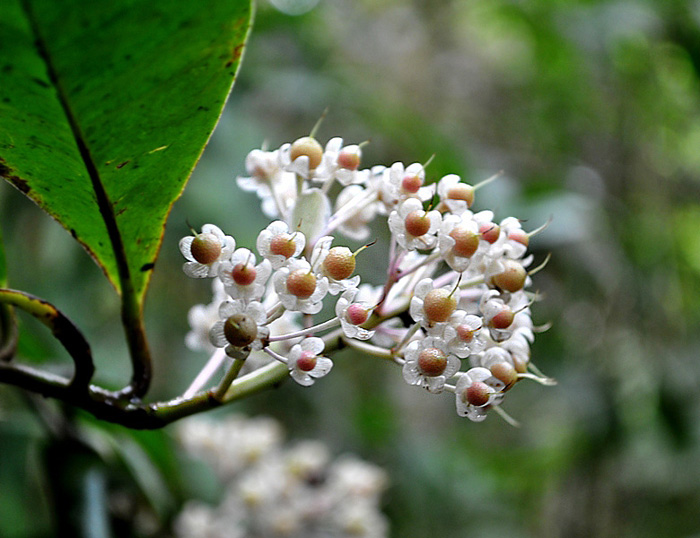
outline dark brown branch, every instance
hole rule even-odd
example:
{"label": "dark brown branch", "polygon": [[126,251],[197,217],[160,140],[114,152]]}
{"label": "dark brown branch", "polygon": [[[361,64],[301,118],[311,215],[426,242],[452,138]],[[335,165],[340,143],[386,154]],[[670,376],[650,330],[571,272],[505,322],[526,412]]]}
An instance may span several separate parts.
{"label": "dark brown branch", "polygon": [[58,341],[62,344],[73,360],[75,368],[73,377],[70,383],[72,389],[85,393],[94,373],[95,369],[89,344],[77,327],[53,305],[39,298],[21,291],[0,288],[0,302],[2,307],[14,306],[23,310],[32,315],[49,328]]}

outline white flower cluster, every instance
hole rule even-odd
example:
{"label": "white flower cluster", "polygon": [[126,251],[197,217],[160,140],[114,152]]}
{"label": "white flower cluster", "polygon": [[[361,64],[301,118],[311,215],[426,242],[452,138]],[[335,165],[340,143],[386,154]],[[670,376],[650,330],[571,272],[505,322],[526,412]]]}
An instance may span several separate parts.
{"label": "white flower cluster", "polygon": [[[427,186],[425,166],[417,163],[360,169],[361,148],[333,137],[324,148],[312,137],[303,137],[274,151],[252,150],[245,162],[250,177],[238,177],[239,187],[257,192],[265,214],[277,219],[258,234],[255,253],[236,246],[235,240],[210,223],[202,227],[201,233],[181,239],[180,248],[187,261],[183,271],[193,278],[216,277],[213,305],[195,307],[190,314],[192,330],[186,340],[194,350],[214,346],[233,359],[243,360],[259,350],[288,366],[291,377],[301,385],[310,385],[330,371],[334,363],[322,353],[347,345],[400,364],[405,381],[434,393],[453,392],[458,413],[475,421],[484,420],[488,409],[499,409],[505,394],[519,379],[530,378],[546,384],[552,382],[530,364],[530,345],[535,336],[529,310],[537,295],[529,292],[532,256],[527,253],[530,237],[539,230],[524,232],[519,220],[510,216],[497,222],[492,211],[472,212],[475,192],[490,180],[471,186],[452,173]],[[354,274],[357,253],[340,244],[333,247],[335,231],[352,240],[369,240],[369,223],[377,217],[385,219],[391,234],[385,283],[377,286],[360,285],[360,275]],[[315,326],[313,316],[319,313],[329,296],[335,296],[335,317]],[[397,317],[407,311],[414,323],[406,327]],[[337,192],[334,204],[328,193]]]}
{"label": "white flower cluster", "polygon": [[349,455],[332,459],[327,447],[319,441],[304,441],[285,446],[278,422],[268,418],[249,419],[239,416],[232,416],[222,421],[190,420],[183,423],[178,432],[181,442],[190,454],[210,465],[225,487],[222,501],[217,507],[198,501],[188,501],[175,519],[174,528],[176,537],[239,538],[269,537],[302,538],[350,537],[355,538],[380,538],[388,536],[388,521],[379,508],[381,495],[388,483],[386,474],[381,468]]}

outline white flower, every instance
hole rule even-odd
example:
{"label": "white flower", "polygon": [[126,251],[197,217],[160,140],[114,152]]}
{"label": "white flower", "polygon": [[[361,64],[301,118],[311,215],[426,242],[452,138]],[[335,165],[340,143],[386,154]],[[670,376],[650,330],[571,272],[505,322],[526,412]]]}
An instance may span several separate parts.
{"label": "white flower", "polygon": [[227,236],[216,226],[212,224],[206,224],[202,226],[202,232],[194,236],[186,236],[180,240],[179,247],[184,257],[188,260],[183,266],[183,271],[192,278],[216,277],[218,270],[219,264],[230,257],[235,248],[235,241],[232,236]]}
{"label": "white flower", "polygon": [[406,167],[400,162],[395,162],[390,168],[385,171],[383,180],[382,199],[390,211],[394,205],[410,198],[414,198],[424,202],[428,200],[434,195],[434,186],[423,186],[425,179],[425,168],[419,163],[414,163]]}
{"label": "white flower", "polygon": [[219,278],[224,285],[227,293],[234,299],[251,300],[260,300],[265,292],[265,285],[271,273],[271,262],[267,259],[263,259],[261,263],[257,265],[255,255],[246,248],[240,248],[233,253],[230,260],[221,264],[219,270]]}
{"label": "white flower", "polygon": [[483,321],[481,317],[467,313],[461,310],[457,310],[451,317],[448,324],[444,327],[443,338],[447,341],[448,350],[461,358],[465,358],[472,354],[479,352],[485,347],[486,343],[482,330]]}
{"label": "white flower", "polygon": [[322,301],[328,290],[327,280],[319,278],[314,274],[310,265],[305,259],[291,259],[287,266],[279,269],[273,274],[272,281],[275,291],[284,307],[292,311],[298,311],[308,314],[316,314],[322,309]]}
{"label": "white flower", "polygon": [[[304,137],[291,144],[287,143],[280,147],[278,157],[279,163],[282,169],[295,174],[305,179],[320,182],[324,182],[334,177],[335,167],[332,163],[337,160],[337,156],[342,145],[342,138],[334,138],[329,141],[324,150],[316,140],[310,137]],[[295,151],[298,156],[294,157]]]}
{"label": "white flower", "polygon": [[385,490],[388,484],[388,477],[385,471],[377,466],[350,456],[345,456],[334,463],[329,471],[327,480],[330,494],[340,502],[352,498],[360,498],[378,502],[380,494]]}
{"label": "white flower", "polygon": [[219,311],[219,316],[221,320],[216,322],[212,327],[209,334],[211,343],[216,347],[223,348],[228,356],[238,359],[245,358],[253,350],[258,350],[262,348],[261,340],[269,335],[269,329],[264,325],[267,320],[267,316],[264,308],[260,302],[254,301],[247,303],[240,300],[222,302]]}
{"label": "white flower", "polygon": [[358,170],[362,154],[361,148],[357,145],[342,146],[343,142],[343,138],[335,137],[326,144],[321,163],[315,171],[314,179],[319,181],[323,178],[335,178],[344,186],[365,183],[369,176],[369,170]]}
{"label": "white flower", "polygon": [[330,454],[326,445],[319,441],[314,441],[311,440],[299,442],[288,450],[284,456],[284,462],[285,470],[294,478],[302,482],[322,476],[325,472],[330,460]]}
{"label": "white flower", "polygon": [[324,236],[319,239],[314,246],[311,256],[311,265],[314,272],[321,278],[327,280],[329,293],[335,295],[349,288],[356,288],[360,282],[360,275],[349,276],[339,279],[334,278],[332,274],[339,276],[354,272],[354,258],[352,252],[346,247],[334,247],[334,253],[333,262],[335,266],[328,267],[329,260],[327,260],[331,247],[332,242],[334,238],[331,236]]}
{"label": "white flower", "polygon": [[332,512],[332,518],[333,526],[338,528],[338,536],[351,536],[357,538],[386,538],[389,534],[389,526],[387,517],[377,510],[372,504],[364,502],[342,503]]}
{"label": "white flower", "polygon": [[303,250],[306,244],[306,239],[303,233],[299,232],[295,232],[291,233],[287,224],[282,221],[274,221],[259,233],[256,243],[257,249],[260,255],[269,260],[273,269],[278,269],[287,263],[289,259],[298,256]]}
{"label": "white flower", "polygon": [[349,338],[355,338],[361,340],[368,340],[374,335],[374,331],[369,331],[360,326],[368,319],[372,309],[372,306],[366,303],[352,303],[358,293],[358,288],[349,288],[340,297],[336,303],[335,312],[341,323],[341,327],[345,336]]}
{"label": "white flower", "polygon": [[486,417],[486,412],[489,405],[499,403],[502,397],[495,388],[489,385],[489,381],[494,379],[491,373],[487,368],[479,367],[475,367],[459,375],[456,385],[455,394],[457,413],[461,416],[465,416],[471,420],[477,422],[483,421]]}
{"label": "white flower", "polygon": [[391,232],[399,244],[406,250],[423,249],[430,249],[434,247],[437,241],[436,234],[441,224],[441,214],[436,210],[424,211],[421,202],[415,198],[408,198],[399,204],[398,208],[390,213],[388,221]]}
{"label": "white flower", "polygon": [[500,294],[497,290],[489,290],[483,294],[479,306],[481,312],[484,318],[484,323],[489,329],[491,338],[497,342],[501,342],[509,338],[517,330],[531,331],[532,321],[530,316],[529,301],[524,291]]}
{"label": "white flower", "polygon": [[455,174],[448,174],[439,180],[437,184],[437,192],[443,205],[452,213],[456,215],[460,215],[469,210],[474,198],[474,189],[471,185],[461,182],[461,178]]}
{"label": "white flower", "polygon": [[448,215],[444,216],[438,235],[438,246],[443,259],[455,271],[460,273],[467,270],[475,257],[479,256],[478,251],[480,247],[483,253],[484,247],[480,239],[478,224],[473,220],[471,212],[467,210],[460,215]]}
{"label": "white flower", "polygon": [[436,337],[428,337],[424,339],[410,342],[407,347],[404,354],[405,362],[403,366],[403,377],[408,384],[420,386],[434,393],[442,392],[446,381],[453,376],[460,369],[460,361],[456,356],[450,353],[444,340]]}
{"label": "white flower", "polygon": [[[280,169],[278,151],[271,152],[255,149],[250,152],[246,158],[246,169],[251,176],[247,177],[238,176],[237,183],[242,190],[255,192],[262,201],[262,209],[265,215],[271,218],[281,216],[284,217],[293,204],[297,194],[295,174]],[[284,214],[280,215],[280,209]]]}
{"label": "white flower", "polygon": [[456,293],[454,286],[438,288],[434,288],[434,283],[432,278],[424,278],[415,286],[414,295],[411,299],[409,311],[413,320],[420,323],[423,328],[432,335],[441,335],[445,326],[450,320],[456,309],[457,304]]}
{"label": "white flower", "polygon": [[[473,367],[482,367],[487,369],[491,372],[492,367],[500,363],[506,363],[515,369],[514,361],[511,355],[505,348],[495,345],[471,357],[470,362]],[[505,388],[505,383],[492,375],[491,377],[484,380],[487,384],[495,390],[500,391]]]}
{"label": "white flower", "polygon": [[527,253],[527,235],[522,228],[520,220],[514,217],[507,217],[500,222],[501,233],[499,239],[502,245],[504,256],[514,259],[520,259]]}
{"label": "white flower", "polygon": [[298,383],[303,386],[309,386],[313,384],[316,378],[323,377],[331,370],[333,363],[329,358],[318,355],[323,352],[325,345],[322,339],[315,337],[310,337],[304,339],[301,343],[293,346],[288,355],[288,367],[292,378]]}
{"label": "white flower", "polygon": [[214,323],[219,320],[219,308],[221,303],[226,300],[227,296],[221,281],[213,278],[212,283],[213,301],[206,305],[201,304],[195,305],[188,311],[188,320],[191,330],[185,335],[185,344],[190,350],[197,351],[213,351],[213,347],[209,339],[209,332]]}
{"label": "white flower", "polygon": [[510,353],[512,362],[518,372],[524,372],[530,360],[530,343],[534,336],[531,329],[523,328],[519,328],[506,340],[499,345]]}

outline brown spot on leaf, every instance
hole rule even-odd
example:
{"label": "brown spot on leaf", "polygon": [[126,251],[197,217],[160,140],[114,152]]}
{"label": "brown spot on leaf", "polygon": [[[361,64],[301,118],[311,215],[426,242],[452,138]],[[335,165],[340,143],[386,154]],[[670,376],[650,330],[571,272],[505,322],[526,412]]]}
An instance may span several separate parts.
{"label": "brown spot on leaf", "polygon": [[15,187],[25,194],[27,194],[31,189],[31,188],[26,180],[18,176],[13,174],[13,170],[7,166],[6,162],[0,157],[0,176],[6,179],[16,186]]}
{"label": "brown spot on leaf", "polygon": [[227,68],[231,66],[240,59],[241,56],[243,51],[244,45],[245,44],[240,44],[235,47],[229,60],[225,65]]}
{"label": "brown spot on leaf", "polygon": [[118,169],[120,169],[126,165],[131,161],[128,160],[116,165],[117,170]]}
{"label": "brown spot on leaf", "polygon": [[145,272],[153,269],[155,265],[154,263],[146,263],[139,269],[143,272]]}

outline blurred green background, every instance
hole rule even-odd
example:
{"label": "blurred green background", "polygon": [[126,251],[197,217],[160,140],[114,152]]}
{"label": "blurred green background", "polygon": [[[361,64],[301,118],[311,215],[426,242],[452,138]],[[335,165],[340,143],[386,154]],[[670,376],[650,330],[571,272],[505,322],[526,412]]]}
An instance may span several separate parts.
{"label": "blurred green background", "polygon": [[[384,504],[395,537],[613,537],[700,536],[700,252],[700,1],[679,0],[642,1],[278,0],[260,3],[240,75],[222,119],[184,195],[173,210],[147,302],[147,328],[157,360],[152,398],[171,398],[183,390],[207,358],[184,349],[188,307],[210,300],[209,286],[184,277],[177,241],[193,227],[212,221],[249,248],[266,221],[253,194],[238,191],[233,178],[244,173],[245,154],[266,141],[271,149],[308,133],[326,106],[330,109],[317,138],[343,137],[350,144],[366,140],[365,165],[434,161],[427,170],[432,180],[454,172],[473,184],[503,169],[505,177],[478,192],[477,209],[493,209],[498,219],[517,215],[532,230],[552,216],[551,226],[530,242],[537,261],[552,253],[551,263],[533,279],[544,300],[533,307],[534,322],[553,324],[533,345],[533,363],[560,382],[552,388],[521,382],[503,405],[523,426],[513,429],[495,415],[478,425],[456,416],[452,397],[434,396],[405,385],[397,368],[350,354],[340,355],[332,374],[308,390],[289,383],[217,413],[267,414],[282,421],[290,438],[321,438],[336,452],[352,451],[388,470],[392,483]],[[0,387],[0,537],[43,537],[90,520],[91,536],[168,536],[168,522],[187,498],[216,498],[216,491],[178,450],[169,427],[159,432],[130,432],[9,387]],[[96,266],[58,225],[6,184],[0,187],[0,221],[7,252],[10,284],[54,302],[83,329],[94,347],[100,384],[122,386],[130,376],[116,298]],[[21,357],[60,371],[71,364],[41,325],[21,316]],[[381,283],[382,252],[369,250],[360,269],[366,280]]]}

